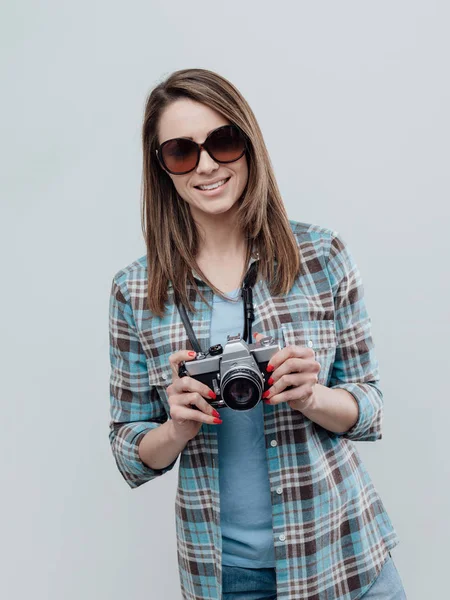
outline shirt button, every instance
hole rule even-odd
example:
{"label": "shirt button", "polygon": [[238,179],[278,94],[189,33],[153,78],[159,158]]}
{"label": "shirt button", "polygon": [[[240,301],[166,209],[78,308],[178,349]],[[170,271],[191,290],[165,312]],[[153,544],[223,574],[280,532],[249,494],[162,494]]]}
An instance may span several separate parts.
{"label": "shirt button", "polygon": [[284,542],[286,538],[284,534],[282,534],[279,536],[279,540],[283,542]]}
{"label": "shirt button", "polygon": [[166,374],[162,374],[162,378],[164,381],[167,380],[167,375]]}
{"label": "shirt button", "polygon": [[270,443],[270,444],[272,447],[276,447],[277,446],[277,442],[276,440],[272,440]]}
{"label": "shirt button", "polygon": [[276,493],[279,494],[279,495],[283,493],[283,489],[282,487],[278,487],[276,490]]}
{"label": "shirt button", "polygon": [[313,346],[313,342],[314,341],[310,340],[308,342],[308,347],[312,348]]}

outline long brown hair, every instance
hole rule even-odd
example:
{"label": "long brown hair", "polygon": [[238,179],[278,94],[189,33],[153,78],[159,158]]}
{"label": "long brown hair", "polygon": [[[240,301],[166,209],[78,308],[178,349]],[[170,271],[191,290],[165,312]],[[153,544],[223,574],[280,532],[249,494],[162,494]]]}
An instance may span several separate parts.
{"label": "long brown hair", "polygon": [[223,77],[211,71],[202,69],[187,69],[176,71],[153,89],[147,98],[142,130],[143,156],[142,201],[142,227],[147,249],[148,283],[148,305],[151,312],[160,317],[164,315],[168,294],[168,283],[172,284],[175,296],[189,310],[194,311],[187,290],[187,282],[191,283],[206,303],[205,299],[198,287],[192,271],[197,272],[203,280],[217,295],[224,296],[204,275],[196,262],[199,240],[198,232],[187,203],[180,198],[170,178],[160,165],[156,155],[158,123],[164,109],[175,100],[186,98],[199,102],[215,110],[242,130],[248,139],[247,157],[249,174],[247,184],[240,202],[237,217],[247,239],[247,265],[254,248],[259,254],[259,275],[268,282],[272,295],[282,295],[288,292],[300,270],[299,250],[280,194],[260,128],[250,107],[237,89]]}

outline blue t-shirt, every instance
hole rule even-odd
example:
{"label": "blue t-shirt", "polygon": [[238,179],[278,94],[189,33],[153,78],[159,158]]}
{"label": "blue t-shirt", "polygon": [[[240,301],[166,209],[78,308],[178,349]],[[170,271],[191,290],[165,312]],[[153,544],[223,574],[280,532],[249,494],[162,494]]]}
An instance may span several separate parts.
{"label": "blue t-shirt", "polygon": [[[262,401],[251,410],[242,412],[226,408],[220,409],[220,416],[224,423],[217,425],[219,460],[220,514],[223,547],[222,552],[223,565],[253,568],[275,567],[271,498],[265,445],[263,407]],[[242,334],[244,323],[242,299],[237,303],[214,296],[211,327],[211,344],[221,344],[225,346],[228,335]],[[231,298],[239,299],[240,289],[226,295]]]}

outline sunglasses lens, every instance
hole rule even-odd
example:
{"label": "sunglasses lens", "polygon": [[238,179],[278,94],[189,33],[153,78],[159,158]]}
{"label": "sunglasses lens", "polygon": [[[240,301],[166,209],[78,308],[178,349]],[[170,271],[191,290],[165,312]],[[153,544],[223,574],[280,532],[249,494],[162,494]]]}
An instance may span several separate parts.
{"label": "sunglasses lens", "polygon": [[208,149],[216,161],[223,163],[232,162],[237,160],[244,154],[245,148],[245,141],[244,137],[238,128],[233,126],[225,126],[213,133],[208,140]]}
{"label": "sunglasses lens", "polygon": [[[221,127],[212,133],[211,133],[204,145],[215,161],[222,163],[234,162],[243,156],[246,146],[244,135],[236,126],[230,125]],[[199,145],[190,140],[182,138],[177,138],[165,142],[161,147],[161,159],[166,169],[173,174],[183,174],[193,170],[196,166],[199,155]]]}
{"label": "sunglasses lens", "polygon": [[162,158],[167,169],[174,174],[187,172],[193,169],[196,165],[198,153],[198,148],[196,144],[188,139],[177,139],[171,140],[164,144],[161,150]]}

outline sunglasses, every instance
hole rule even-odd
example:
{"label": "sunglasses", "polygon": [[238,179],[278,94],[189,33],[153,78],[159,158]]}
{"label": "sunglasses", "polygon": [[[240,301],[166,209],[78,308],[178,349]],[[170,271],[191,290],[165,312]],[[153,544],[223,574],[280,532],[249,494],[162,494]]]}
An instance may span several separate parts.
{"label": "sunglasses", "polygon": [[207,137],[203,144],[199,144],[187,138],[176,138],[165,141],[156,151],[157,156],[163,168],[167,170],[170,174],[179,175],[185,174],[192,171],[198,166],[201,150],[204,149],[215,162],[222,163],[230,163],[239,160],[244,154],[247,148],[246,139],[243,132],[236,125],[226,125],[213,130]]}

